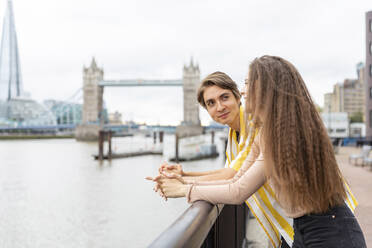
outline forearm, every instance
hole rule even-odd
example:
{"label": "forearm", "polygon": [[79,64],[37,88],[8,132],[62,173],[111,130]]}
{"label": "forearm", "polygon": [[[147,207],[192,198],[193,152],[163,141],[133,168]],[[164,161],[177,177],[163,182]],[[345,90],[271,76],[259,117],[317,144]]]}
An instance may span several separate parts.
{"label": "forearm", "polygon": [[225,168],[214,171],[212,173],[199,176],[186,176],[182,178],[187,182],[185,183],[193,184],[197,184],[205,182],[214,181],[219,181],[232,179],[236,173],[237,172],[233,169],[229,168]]}
{"label": "forearm", "polygon": [[253,151],[246,159],[243,164],[237,172],[235,169],[229,168],[225,168],[221,170],[217,173],[209,175],[199,177],[185,178],[184,179],[188,184],[203,185],[210,185],[225,184],[232,183],[238,180],[249,168],[255,161],[257,157],[257,152]]}
{"label": "forearm", "polygon": [[183,171],[183,175],[181,176],[190,177],[196,177],[207,176],[215,174],[219,174],[225,170],[226,169],[228,168],[222,168],[220,169],[208,171],[194,172],[196,171],[192,172],[189,172]]}
{"label": "forearm", "polygon": [[188,188],[188,192],[186,196],[189,202],[194,202],[198,200],[204,200],[210,202],[214,204],[222,203],[227,204],[239,204],[243,202],[247,199],[257,190],[265,183],[266,179],[263,162],[258,160],[248,171],[237,180],[231,183],[226,184],[212,185],[190,185]]}

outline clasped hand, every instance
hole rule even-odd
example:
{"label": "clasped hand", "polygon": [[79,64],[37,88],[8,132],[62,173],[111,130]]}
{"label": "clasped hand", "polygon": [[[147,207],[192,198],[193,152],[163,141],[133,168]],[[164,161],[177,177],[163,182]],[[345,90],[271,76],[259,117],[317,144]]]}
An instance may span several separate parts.
{"label": "clasped hand", "polygon": [[156,192],[161,196],[167,200],[167,198],[172,198],[185,197],[187,190],[187,186],[183,178],[182,179],[183,173],[182,166],[178,164],[170,165],[165,161],[159,168],[159,174],[155,177],[145,177],[145,179],[155,182],[155,185],[153,189]]}

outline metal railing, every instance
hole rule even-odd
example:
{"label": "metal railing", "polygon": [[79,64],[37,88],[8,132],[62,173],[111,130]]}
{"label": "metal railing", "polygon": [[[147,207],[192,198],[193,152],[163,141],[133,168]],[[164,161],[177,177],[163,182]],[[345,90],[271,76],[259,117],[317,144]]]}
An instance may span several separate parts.
{"label": "metal railing", "polygon": [[245,236],[245,221],[247,214],[247,207],[243,204],[238,206],[234,205],[213,205],[204,201],[197,201],[190,206],[183,214],[164,231],[150,244],[149,248],[168,247],[242,247]]}

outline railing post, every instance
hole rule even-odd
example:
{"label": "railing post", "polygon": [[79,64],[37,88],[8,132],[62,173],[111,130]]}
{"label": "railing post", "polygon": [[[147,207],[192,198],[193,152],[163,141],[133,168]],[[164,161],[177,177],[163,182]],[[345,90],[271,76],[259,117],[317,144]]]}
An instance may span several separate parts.
{"label": "railing post", "polygon": [[[222,151],[226,151],[228,143],[228,139],[226,137],[224,140],[224,150]],[[224,160],[226,160],[226,152],[224,152]]]}
{"label": "railing post", "polygon": [[99,132],[99,139],[98,141],[99,145],[98,143],[99,148],[99,152],[98,157],[101,162],[103,160],[103,156],[104,140],[104,132],[105,131],[101,130]]}
{"label": "railing post", "polygon": [[112,130],[108,131],[107,135],[108,141],[108,159],[111,160],[112,156],[112,145],[111,147],[112,143],[112,131],[110,131]]}
{"label": "railing post", "polygon": [[179,163],[179,138],[177,134],[175,136],[175,162],[178,163]]}
{"label": "railing post", "polygon": [[222,247],[220,248],[227,247],[238,248],[242,247],[243,243],[245,239],[246,229],[247,208],[245,204],[239,205],[224,205],[222,210],[201,247],[206,248],[212,247],[217,248]]}
{"label": "railing post", "polygon": [[159,134],[159,143],[163,143],[163,141],[164,131],[160,131]]}

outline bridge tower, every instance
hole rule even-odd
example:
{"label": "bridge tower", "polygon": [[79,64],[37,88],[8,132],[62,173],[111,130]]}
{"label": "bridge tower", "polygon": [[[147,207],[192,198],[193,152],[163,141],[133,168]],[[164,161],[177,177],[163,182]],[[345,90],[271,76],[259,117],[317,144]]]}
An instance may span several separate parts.
{"label": "bridge tower", "polygon": [[202,134],[203,130],[201,126],[199,115],[199,105],[197,101],[197,90],[199,86],[200,82],[200,72],[198,64],[194,65],[192,57],[189,66],[184,65],[183,72],[183,81],[184,113],[184,118],[180,125],[177,127],[176,131],[178,136],[181,137],[193,136]]}
{"label": "bridge tower", "polygon": [[84,101],[83,106],[82,125],[79,125],[76,129],[75,136],[77,140],[86,141],[93,141],[98,139],[98,134],[100,129],[103,125],[103,88],[98,85],[99,82],[103,80],[104,73],[103,69],[99,68],[96,63],[95,59],[93,57],[90,67],[86,68],[83,68],[83,97]]}

